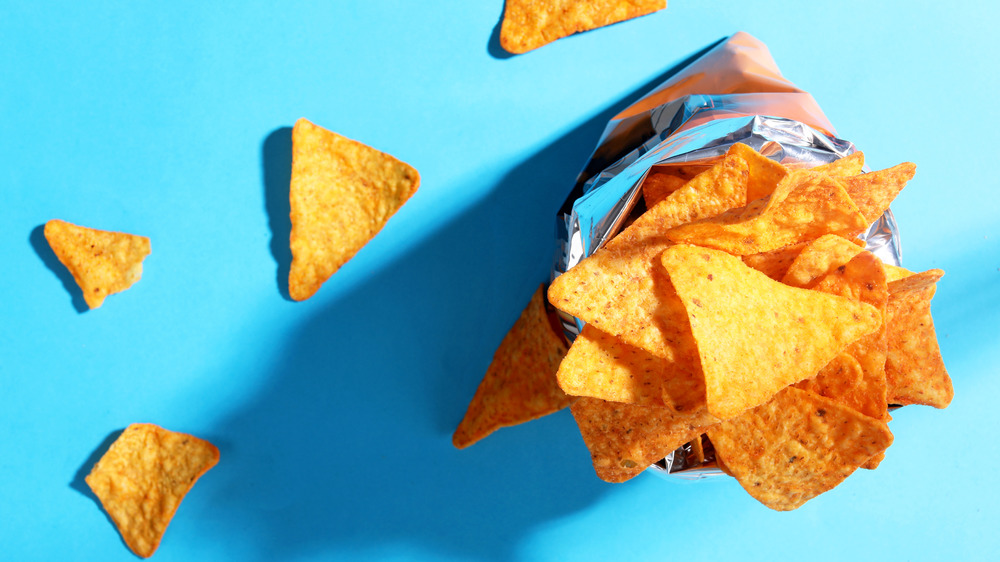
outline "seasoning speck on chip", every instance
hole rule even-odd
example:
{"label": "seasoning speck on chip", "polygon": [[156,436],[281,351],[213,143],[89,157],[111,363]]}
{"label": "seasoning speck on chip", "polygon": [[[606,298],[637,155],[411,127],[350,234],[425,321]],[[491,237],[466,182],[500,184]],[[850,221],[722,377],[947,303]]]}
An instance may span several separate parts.
{"label": "seasoning speck on chip", "polygon": [[152,555],[159,545],[162,537],[180,503],[200,476],[217,464],[219,457],[218,448],[206,441],[186,434],[166,430],[153,424],[132,424],[123,431],[93,468],[85,480],[117,527],[124,541],[135,554],[144,558]]}
{"label": "seasoning speck on chip", "polygon": [[563,37],[645,15],[666,8],[666,0],[507,0],[500,32],[500,42],[502,47],[511,53],[520,54],[537,48]]}
{"label": "seasoning speck on chip", "polygon": [[317,126],[304,118],[295,123],[292,134],[293,153],[290,192],[291,227],[290,246],[293,257],[289,275],[289,294],[293,300],[302,301],[312,296],[329,277],[351,258],[381,230],[389,219],[417,190],[420,180],[418,172],[412,167],[385,153]]}
{"label": "seasoning speck on chip", "polygon": [[151,252],[150,238],[130,234],[93,229],[55,219],[47,222],[44,228],[44,235],[54,253],[70,272],[81,289],[86,302],[91,309],[99,308],[108,295],[126,290],[141,278],[143,261]]}

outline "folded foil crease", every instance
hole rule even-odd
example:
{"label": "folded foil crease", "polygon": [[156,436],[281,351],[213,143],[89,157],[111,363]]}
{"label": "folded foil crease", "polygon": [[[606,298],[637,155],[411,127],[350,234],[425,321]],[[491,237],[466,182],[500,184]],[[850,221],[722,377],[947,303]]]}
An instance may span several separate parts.
{"label": "folded foil crease", "polygon": [[[557,228],[557,249],[552,271],[552,280],[588,257],[619,232],[641,199],[641,184],[653,166],[700,162],[719,158],[736,142],[747,144],[766,156],[791,167],[811,167],[836,160],[857,151],[853,143],[833,136],[833,129],[811,96],[781,77],[764,44],[742,32],[722,42],[611,120],[565,204]],[[889,210],[862,235],[868,249],[885,262],[899,266],[901,256],[898,229]],[[704,464],[688,467],[683,446],[649,469],[672,478],[694,480],[722,475],[709,455]],[[566,335],[572,341],[584,325],[578,318],[559,313]],[[723,93],[702,94],[689,91],[702,86],[719,88]],[[756,91],[768,87],[775,91]]]}

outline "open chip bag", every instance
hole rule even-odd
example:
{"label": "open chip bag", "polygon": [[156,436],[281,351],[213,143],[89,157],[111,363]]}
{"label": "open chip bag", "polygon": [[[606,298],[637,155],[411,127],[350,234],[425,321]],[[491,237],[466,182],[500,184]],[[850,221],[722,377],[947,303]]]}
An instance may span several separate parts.
{"label": "open chip bag", "polygon": [[[782,77],[764,45],[746,33],[739,33],[717,44],[611,120],[560,213],[558,248],[547,302],[557,310],[568,346],[550,334],[514,348],[509,334],[496,358],[468,413],[487,421],[473,439],[456,437],[456,446],[466,446],[497,428],[533,418],[569,404],[600,479],[623,482],[648,469],[689,480],[729,473],[755,498],[775,510],[790,510],[837,485],[858,468],[876,468],[894,438],[888,428],[890,406],[917,404],[946,408],[953,394],[930,319],[930,300],[941,270],[916,273],[900,268],[900,244],[889,205],[916,172],[913,163],[866,173],[863,154],[837,134],[811,96]],[[536,297],[515,328],[522,333],[528,317],[541,332],[551,326]],[[491,400],[490,388],[503,389],[504,401]],[[510,400],[531,390],[532,399]]]}

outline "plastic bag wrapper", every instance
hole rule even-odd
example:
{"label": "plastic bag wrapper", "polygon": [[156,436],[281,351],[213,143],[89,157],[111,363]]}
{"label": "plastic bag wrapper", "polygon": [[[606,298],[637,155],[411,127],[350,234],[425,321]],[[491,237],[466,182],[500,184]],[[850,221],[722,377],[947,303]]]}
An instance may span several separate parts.
{"label": "plastic bag wrapper", "polygon": [[[640,184],[654,166],[707,164],[722,157],[731,145],[740,142],[789,167],[810,167],[834,161],[856,151],[854,144],[840,138],[812,97],[783,77],[764,44],[742,31],[716,44],[610,121],[560,213],[557,251],[552,273],[553,279],[596,251],[621,230],[634,215],[644,210]],[[648,469],[662,475],[691,480],[721,475],[709,443],[705,448],[688,443]],[[888,264],[900,265],[901,252],[896,224],[889,210],[862,235],[868,249]],[[560,312],[565,335],[572,340],[582,328],[582,321]]]}

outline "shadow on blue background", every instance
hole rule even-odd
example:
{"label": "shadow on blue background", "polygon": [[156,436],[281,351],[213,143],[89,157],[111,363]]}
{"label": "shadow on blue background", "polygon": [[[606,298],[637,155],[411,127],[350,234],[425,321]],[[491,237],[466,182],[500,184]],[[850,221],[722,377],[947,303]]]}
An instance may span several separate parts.
{"label": "shadow on blue background", "polygon": [[508,59],[516,55],[505,50],[500,43],[500,33],[502,25],[504,12],[507,9],[505,4],[501,10],[499,20],[493,29],[487,45],[487,51],[489,55],[497,59]]}
{"label": "shadow on blue background", "polygon": [[280,293],[285,300],[292,301],[289,295],[288,278],[292,257],[289,242],[291,228],[289,192],[291,174],[292,152],[291,127],[282,127],[269,134],[262,145],[262,154],[265,209],[267,213],[272,237],[270,243],[270,249],[277,266],[276,281]]}
{"label": "shadow on blue background", "polygon": [[[284,559],[335,551],[349,554],[401,544],[466,558],[504,561],[516,556],[521,539],[541,525],[587,508],[612,488],[595,477],[584,445],[568,411],[497,432],[465,451],[455,450],[450,439],[506,326],[476,324],[486,317],[475,310],[493,306],[490,294],[525,277],[523,303],[547,273],[553,242],[542,234],[531,248],[511,246],[508,232],[482,227],[497,216],[512,216],[511,229],[548,221],[539,233],[554,233],[555,217],[582,164],[609,119],[700,52],[586,122],[513,169],[478,202],[433,232],[394,262],[385,264],[307,319],[275,345],[274,361],[262,367],[264,384],[258,395],[221,422],[210,434],[226,439],[215,475],[221,536],[248,541],[261,560]],[[279,266],[279,285],[286,276],[287,206],[290,128],[284,127],[269,133],[262,147],[266,205],[272,230],[271,250]],[[511,263],[507,271],[488,272],[469,258],[482,251],[498,253],[490,263]],[[484,334],[501,334],[495,341],[484,342]]]}
{"label": "shadow on blue background", "polygon": [[56,275],[71,298],[72,305],[79,314],[90,310],[84,298],[83,293],[70,272],[58,259],[44,235],[44,225],[40,225],[33,229],[29,237],[29,242],[46,267]]}

